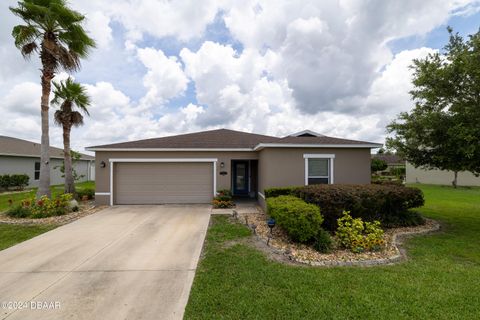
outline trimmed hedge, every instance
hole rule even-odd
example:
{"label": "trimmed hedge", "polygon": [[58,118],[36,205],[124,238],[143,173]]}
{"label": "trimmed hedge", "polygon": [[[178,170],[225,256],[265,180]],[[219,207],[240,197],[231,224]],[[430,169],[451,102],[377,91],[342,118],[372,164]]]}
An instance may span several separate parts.
{"label": "trimmed hedge", "polygon": [[4,175],[0,175],[0,187],[6,190],[7,190],[12,187],[13,187],[18,190],[22,190],[28,185],[29,181],[29,176],[26,174],[16,174],[10,175],[6,174]]}
{"label": "trimmed hedge", "polygon": [[277,196],[288,195],[295,195],[295,190],[302,187],[277,187],[275,188],[269,188],[264,190],[265,196],[266,198],[279,197]]}
{"label": "trimmed hedge", "polygon": [[[324,219],[324,228],[334,231],[337,227],[337,219],[342,216],[343,211],[349,211],[354,218],[358,217],[366,221],[371,221],[378,220],[383,223],[388,222],[389,226],[393,226],[402,225],[402,218],[406,217],[406,212],[410,209],[420,207],[424,205],[424,199],[422,191],[418,188],[390,185],[312,185],[298,188],[293,191],[296,196],[304,200],[308,203],[315,204],[321,208]],[[392,224],[393,220],[397,223]]]}
{"label": "trimmed hedge", "polygon": [[283,229],[284,229],[292,240],[297,242],[304,243],[313,239],[318,233],[321,227],[323,220],[320,210],[317,206],[308,203],[294,196],[279,196],[266,199],[268,214],[275,219],[277,224]]}

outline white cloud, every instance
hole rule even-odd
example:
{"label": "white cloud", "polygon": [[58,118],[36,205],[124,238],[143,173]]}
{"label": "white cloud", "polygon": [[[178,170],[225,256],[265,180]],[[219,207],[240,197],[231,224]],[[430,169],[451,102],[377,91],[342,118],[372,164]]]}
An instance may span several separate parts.
{"label": "white cloud", "polygon": [[[352,0],[329,1],[309,0],[287,0],[204,1],[201,5],[191,0],[169,1],[141,0],[119,0],[113,5],[105,0],[91,1],[72,0],[72,7],[87,15],[87,28],[99,44],[89,59],[83,62],[83,71],[75,76],[86,85],[92,98],[91,117],[85,119],[85,125],[72,133],[74,148],[80,151],[84,146],[222,127],[278,135],[283,135],[308,128],[329,135],[382,142],[386,125],[398,112],[408,110],[412,105],[409,95],[411,71],[407,68],[413,58],[424,56],[433,49],[422,48],[393,53],[388,45],[390,41],[410,36],[422,36],[444,23],[453,15],[467,15],[477,12],[479,1],[455,0],[438,1],[428,0],[420,2],[412,0],[400,2],[375,0],[367,2]],[[0,108],[7,121],[0,128],[0,133],[39,141],[40,129],[39,103],[40,95],[38,57],[26,63],[12,43],[11,27],[19,21],[8,12],[7,5],[16,5],[14,0],[0,3],[0,19],[5,27],[0,29],[0,53],[3,62],[0,66]],[[205,29],[216,19],[223,19],[232,37],[225,43],[210,35],[209,41],[202,39]],[[51,134],[52,144],[61,145],[61,129],[52,125]],[[185,96],[190,80],[195,88],[195,100]],[[185,101],[179,108],[168,104],[178,96]],[[56,77],[64,79],[65,73]]]}
{"label": "white cloud", "polygon": [[146,107],[163,104],[169,100],[183,93],[187,88],[188,82],[189,82],[183,71],[182,66],[174,56],[166,57],[162,50],[156,50],[152,48],[146,48],[142,49],[137,49],[137,55],[140,60],[148,70],[143,79],[143,84],[149,90],[141,100],[141,104]]}

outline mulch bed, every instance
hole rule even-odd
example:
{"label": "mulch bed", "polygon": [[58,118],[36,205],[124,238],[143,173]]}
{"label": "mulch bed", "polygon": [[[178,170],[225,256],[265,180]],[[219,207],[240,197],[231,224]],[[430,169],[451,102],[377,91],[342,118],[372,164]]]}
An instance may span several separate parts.
{"label": "mulch bed", "polygon": [[93,201],[79,202],[79,209],[77,212],[73,212],[63,215],[37,219],[29,218],[13,218],[8,216],[4,213],[0,213],[0,223],[7,224],[30,225],[62,225],[67,224],[86,216],[90,215],[99,211],[106,206],[95,206]]}
{"label": "mulch bed", "polygon": [[[400,247],[402,238],[412,235],[428,233],[439,230],[440,226],[438,222],[430,219],[426,219],[426,223],[420,226],[385,229],[385,237],[386,244],[383,250],[374,252],[354,253],[348,250],[338,248],[327,254],[318,252],[309,246],[292,242],[288,237],[284,231],[277,227],[273,228],[273,234],[270,234],[270,230],[266,224],[267,218],[266,214],[259,208],[248,212],[238,212],[238,220],[242,223],[247,224],[252,230],[254,229],[257,239],[265,244],[268,242],[271,253],[279,254],[283,255],[282,259],[275,259],[282,261],[285,257],[289,260],[293,262],[315,266],[351,266],[356,265],[365,266],[391,264],[396,263],[406,258],[406,254]],[[264,252],[266,247],[262,245]]]}

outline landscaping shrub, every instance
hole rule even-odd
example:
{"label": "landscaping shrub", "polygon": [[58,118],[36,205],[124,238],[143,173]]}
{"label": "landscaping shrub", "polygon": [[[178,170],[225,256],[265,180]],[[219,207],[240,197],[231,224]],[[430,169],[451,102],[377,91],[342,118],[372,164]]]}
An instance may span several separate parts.
{"label": "landscaping shrub", "polygon": [[329,233],[323,229],[321,227],[314,239],[313,246],[313,248],[319,252],[324,253],[328,253],[332,251],[333,246],[333,242],[331,237]]}
{"label": "landscaping shrub", "polygon": [[29,176],[25,174],[16,174],[10,175],[6,174],[4,175],[0,175],[0,187],[3,189],[7,190],[12,187],[13,187],[17,190],[23,190],[28,184],[29,180]]}
{"label": "landscaping shrub", "polygon": [[353,252],[358,253],[366,251],[379,251],[385,244],[383,237],[384,233],[380,226],[380,221],[368,222],[363,222],[361,218],[352,218],[345,210],[342,217],[338,219],[338,227],[336,233],[340,244],[345,248],[349,249]]}
{"label": "landscaping shrub", "polygon": [[213,208],[230,208],[234,207],[234,203],[232,199],[232,194],[230,190],[228,189],[217,190],[217,194],[214,198],[212,202]]}
{"label": "landscaping shrub", "polygon": [[70,202],[72,199],[72,194],[62,194],[53,199],[51,199],[46,196],[41,197],[39,200],[33,199],[28,199],[22,201],[21,205],[13,207],[7,211],[7,215],[18,218],[24,218],[28,217],[33,218],[42,218],[61,215],[68,213],[72,208],[70,208]]}
{"label": "landscaping shrub", "polygon": [[277,187],[275,188],[269,188],[264,190],[266,199],[267,198],[276,197],[284,195],[294,195],[295,191],[301,187]]}
{"label": "landscaping shrub", "polygon": [[10,175],[6,174],[4,175],[0,175],[0,186],[2,189],[9,190],[7,189],[11,186],[10,183]]}
{"label": "landscaping shrub", "polygon": [[29,208],[28,207],[24,207],[21,205],[17,205],[15,206],[10,208],[6,213],[6,215],[11,217],[18,218],[25,218],[29,216],[30,216],[31,212]]}
{"label": "landscaping shrub", "polygon": [[266,199],[268,214],[273,218],[274,218],[279,226],[286,231],[290,238],[294,241],[304,243],[313,239],[317,234],[321,227],[323,220],[320,210],[316,205],[309,204],[294,196],[280,196]]}
{"label": "landscaping shrub", "polygon": [[63,194],[54,199],[51,199],[46,196],[42,196],[39,200],[31,202],[30,211],[31,209],[31,218],[43,218],[53,216],[57,216],[66,214],[69,210],[69,204],[72,199],[72,194]]}
{"label": "landscaping shrub", "polygon": [[95,190],[92,188],[84,188],[86,189],[81,189],[77,191],[76,192],[76,197],[78,200],[82,200],[86,199],[87,200],[91,200],[95,198]]}
{"label": "landscaping shrub", "polygon": [[[402,226],[402,219],[406,217],[406,212],[410,209],[422,206],[424,202],[423,194],[420,189],[401,186],[387,185],[338,185],[312,185],[299,188],[294,191],[295,195],[309,203],[317,205],[321,210],[324,220],[323,227],[329,230],[335,230],[337,226],[337,220],[341,217],[344,210],[349,212],[354,217],[359,217],[366,221],[371,221],[378,220],[383,223],[384,222],[390,221],[389,226]],[[396,225],[391,223],[397,221]]]}
{"label": "landscaping shrub", "polygon": [[17,189],[18,190],[22,190],[28,185],[29,181],[29,176],[25,174],[14,174],[10,176],[10,187],[13,187]]}
{"label": "landscaping shrub", "polygon": [[386,228],[403,227],[417,226],[425,224],[425,219],[416,211],[409,210],[396,215],[386,216],[382,222],[382,226]]}

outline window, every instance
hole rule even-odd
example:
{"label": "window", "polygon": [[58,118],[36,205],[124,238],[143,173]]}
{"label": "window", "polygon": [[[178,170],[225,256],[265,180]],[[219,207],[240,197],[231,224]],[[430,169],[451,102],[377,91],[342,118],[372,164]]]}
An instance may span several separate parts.
{"label": "window", "polygon": [[34,180],[39,180],[40,174],[40,162],[35,162],[34,169]]}
{"label": "window", "polygon": [[320,184],[333,184],[333,161],[335,157],[334,155],[320,154],[304,154],[305,162],[305,185]]}

